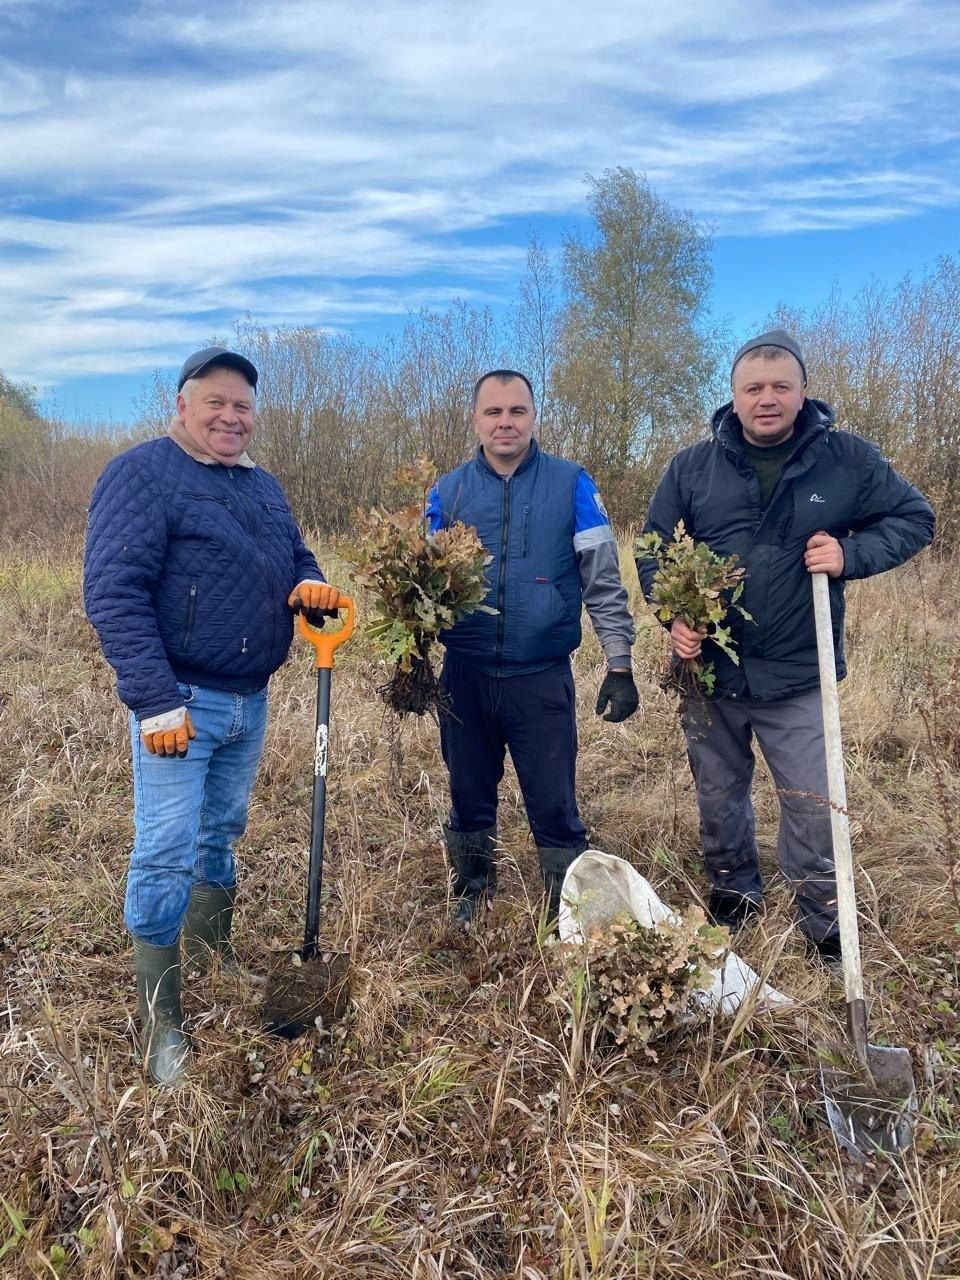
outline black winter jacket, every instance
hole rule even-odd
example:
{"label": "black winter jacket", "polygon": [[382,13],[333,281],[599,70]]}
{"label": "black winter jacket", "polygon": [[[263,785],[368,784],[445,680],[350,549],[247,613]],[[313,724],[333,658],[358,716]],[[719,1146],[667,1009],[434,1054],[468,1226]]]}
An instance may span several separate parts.
{"label": "black winter jacket", "polygon": [[[852,433],[833,429],[833,410],[821,401],[806,399],[796,423],[796,444],[765,511],[761,511],[757,475],[743,454],[741,426],[729,403],[714,414],[711,438],[681,451],[673,458],[652,499],[646,531],[655,530],[668,542],[681,519],[688,533],[722,556],[736,554],[748,572],[741,602],[755,621],[747,622],[732,609],[728,615],[740,667],[707,640],[703,658],[715,664],[717,695],[767,701],[796,695],[820,686],[810,576],[802,561],[807,540],[821,529],[839,540],[845,557],[842,577],[829,580],[838,678],[846,674],[843,650],[844,581],[878,574],[905,562],[931,541],[934,530],[934,512],[919,491],[898,474],[873,444]],[[649,600],[656,564],[650,558],[636,560],[643,590]]]}
{"label": "black winter jacket", "polygon": [[136,446],[110,461],[97,483],[90,506],[84,572],[84,602],[107,659],[117,672],[119,697],[141,720],[182,705],[178,682],[244,693],[261,689],[287,656],[291,642],[293,614],[286,601],[289,594],[302,579],[324,580],[315,559],[304,543],[279,482],[269,473],[254,466],[209,464],[197,461],[169,436]]}

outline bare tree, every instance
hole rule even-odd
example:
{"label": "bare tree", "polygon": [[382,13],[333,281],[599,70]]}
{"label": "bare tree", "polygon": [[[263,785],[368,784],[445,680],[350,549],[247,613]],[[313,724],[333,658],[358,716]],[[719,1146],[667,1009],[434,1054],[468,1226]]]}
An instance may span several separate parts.
{"label": "bare tree", "polygon": [[558,448],[561,444],[555,438],[557,430],[554,420],[554,395],[553,378],[556,362],[561,350],[562,326],[562,307],[557,277],[549,254],[537,237],[533,234],[528,243],[526,272],[520,282],[519,301],[514,308],[515,352],[504,363],[525,373],[533,385],[540,424],[540,438],[546,447]]}
{"label": "bare tree", "polygon": [[653,483],[671,452],[704,422],[706,407],[704,392],[713,382],[715,347],[703,323],[710,274],[709,239],[691,217],[656,196],[643,176],[623,167],[587,179],[594,230],[587,236],[568,236],[563,247],[563,281],[567,302],[563,315],[563,351],[555,366],[554,389],[563,438],[603,484],[614,511],[625,519],[639,516]]}
{"label": "bare tree", "polygon": [[809,314],[780,307],[772,318],[795,333],[804,349],[810,374],[810,393],[828,401],[836,410],[838,425],[874,441],[896,466],[922,488],[938,512],[938,544],[947,551],[960,544],[960,260],[944,256],[919,283],[907,276],[895,288],[872,280],[847,304],[836,288],[826,302]]}
{"label": "bare tree", "polygon": [[375,500],[391,460],[383,454],[382,432],[371,410],[379,389],[375,357],[369,346],[356,339],[330,335],[310,327],[270,330],[247,323],[238,332],[238,348],[249,354],[259,370],[256,448],[259,460],[279,477],[299,519],[312,527],[333,530],[348,529],[357,508]]}
{"label": "bare tree", "polygon": [[385,403],[384,425],[388,438],[395,440],[398,460],[405,461],[424,453],[443,471],[463,462],[474,443],[467,416],[473,383],[484,370],[505,359],[490,310],[475,310],[459,300],[446,314],[424,310],[411,317],[399,338],[388,340],[379,348]]}

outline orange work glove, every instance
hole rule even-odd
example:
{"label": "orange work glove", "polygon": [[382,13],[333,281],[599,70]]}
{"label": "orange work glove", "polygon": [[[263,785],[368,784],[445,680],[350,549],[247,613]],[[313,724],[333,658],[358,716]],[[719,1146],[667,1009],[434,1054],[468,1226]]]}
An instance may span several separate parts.
{"label": "orange work glove", "polygon": [[141,725],[141,737],[146,750],[151,754],[162,756],[184,758],[187,754],[189,740],[196,738],[196,732],[188,711],[183,707],[174,711],[146,719]]}
{"label": "orange work glove", "polygon": [[298,584],[290,594],[287,601],[290,607],[296,609],[300,607],[306,610],[322,610],[337,611],[341,593],[339,589],[328,584],[316,581],[306,580]]}

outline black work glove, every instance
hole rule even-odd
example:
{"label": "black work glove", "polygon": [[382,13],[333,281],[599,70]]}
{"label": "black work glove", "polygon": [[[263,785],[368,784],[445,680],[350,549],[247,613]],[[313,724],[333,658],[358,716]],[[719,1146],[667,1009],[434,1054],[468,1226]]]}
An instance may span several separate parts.
{"label": "black work glove", "polygon": [[596,706],[596,714],[601,716],[609,704],[609,713],[602,717],[609,722],[620,722],[625,720],[637,710],[639,705],[639,696],[631,671],[608,671],[600,688]]}
{"label": "black work glove", "polygon": [[295,607],[294,612],[302,612],[307,622],[315,628],[322,629],[324,625],[326,618],[333,616],[337,616],[337,610],[328,610],[303,607],[302,609]]}
{"label": "black work glove", "polygon": [[332,617],[338,617],[338,610],[304,607],[299,601],[292,606],[294,615],[302,613],[309,624],[315,628],[322,629],[327,618]]}

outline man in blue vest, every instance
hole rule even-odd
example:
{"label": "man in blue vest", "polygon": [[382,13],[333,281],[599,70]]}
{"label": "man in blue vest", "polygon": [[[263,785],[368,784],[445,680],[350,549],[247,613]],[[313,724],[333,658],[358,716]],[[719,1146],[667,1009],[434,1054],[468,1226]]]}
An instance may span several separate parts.
{"label": "man in blue vest", "polygon": [[264,742],[267,682],[290,651],[294,608],[336,610],[340,592],[325,582],[312,553],[307,549],[278,480],[255,465],[246,452],[255,424],[257,369],[244,356],[215,346],[190,355],[180,372],[175,416],[166,435],[129,449],[110,462],[97,482],[90,508],[84,571],[84,598],[106,658],[116,671],[119,698],[128,706],[133,759],[135,841],[127,880],[124,918],[133,940],[145,1066],[155,1083],[174,1084],[184,1073],[189,1051],[181,1006],[181,943],[187,961],[197,963],[213,950],[232,961],[230,936],[236,888],[233,842],[245,831],[248,803]]}
{"label": "man in blue vest", "polygon": [[[740,660],[737,666],[716,645],[678,619],[670,623],[670,644],[680,660],[702,655],[715,666],[716,686],[712,699],[686,698],[681,716],[699,805],[701,842],[711,890],[709,908],[715,921],[735,930],[760,909],[763,895],[751,794],[755,738],[773,775],[780,803],[778,866],[795,893],[798,924],[813,948],[831,963],[841,958],[816,637],[810,573],[823,572],[829,576],[837,675],[844,677],[843,630],[844,582],[888,571],[916,554],[933,536],[935,515],[919,491],[896,473],[872,443],[835,427],[831,406],[806,396],[807,371],[800,347],[784,330],[775,330],[744,342],[734,357],[731,378],[733,398],[713,415],[711,436],[674,456],[651,501],[647,527],[668,542],[681,519],[688,534],[722,556],[736,555],[747,572],[742,602],[752,622],[733,612],[728,621]],[[650,558],[637,560],[643,590],[649,599],[657,564]]]}
{"label": "man in blue vest", "polygon": [[496,886],[495,858],[497,793],[509,747],[538,851],[551,918],[557,915],[565,870],[588,843],[575,796],[576,734],[575,700],[570,655],[581,643],[581,607],[587,608],[609,664],[595,710],[609,721],[622,722],[636,710],[639,701],[629,662],[635,629],[620,576],[616,541],[594,481],[580,466],[542,452],[536,441],[537,416],[531,383],[523,374],[508,369],[485,373],[474,387],[471,419],[480,444],[472,460],[441,477],[428,498],[428,518],[434,531],[458,519],[474,527],[491,558],[487,602],[497,613],[473,613],[440,637],[447,648],[441,680],[452,709],[441,720],[441,746],[450,777],[451,811],[445,834],[453,870],[458,922],[469,925],[482,901],[492,901]]}

